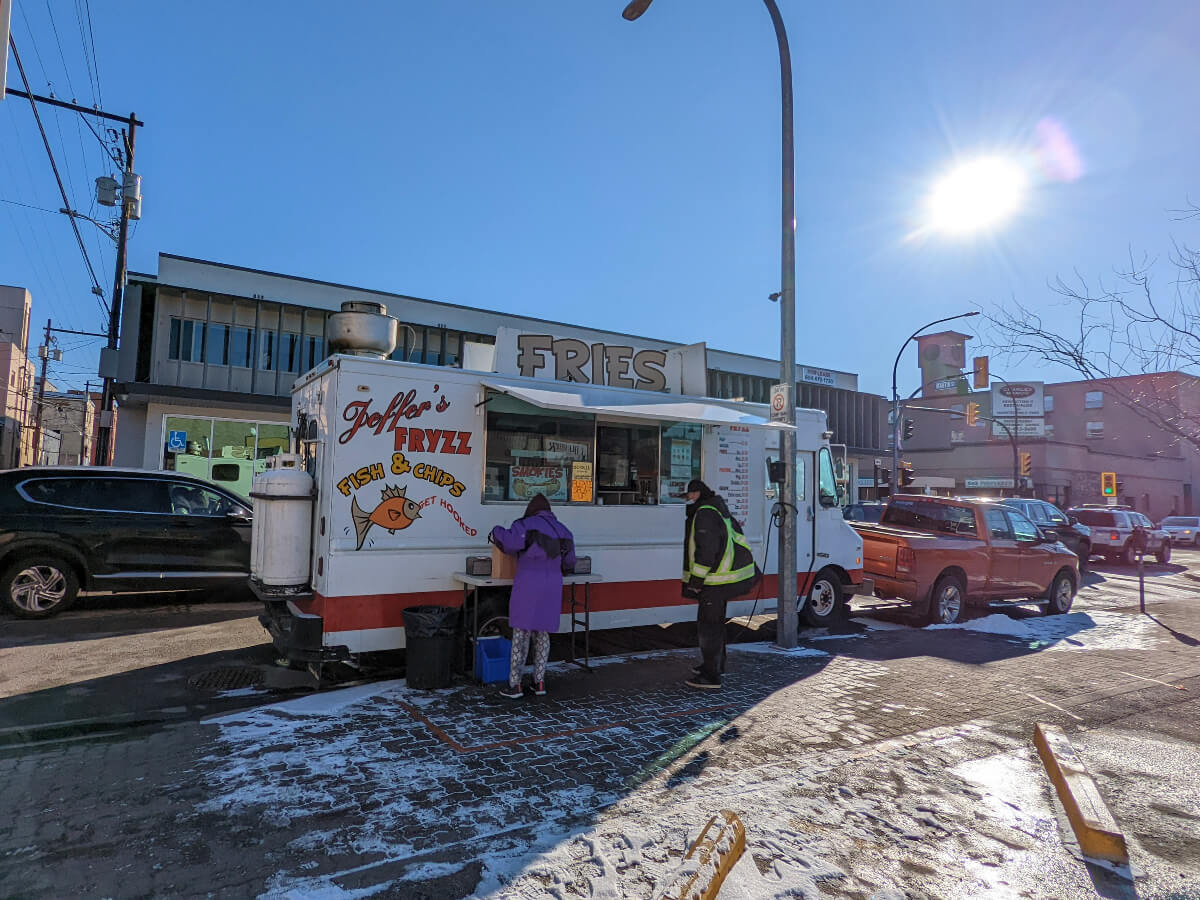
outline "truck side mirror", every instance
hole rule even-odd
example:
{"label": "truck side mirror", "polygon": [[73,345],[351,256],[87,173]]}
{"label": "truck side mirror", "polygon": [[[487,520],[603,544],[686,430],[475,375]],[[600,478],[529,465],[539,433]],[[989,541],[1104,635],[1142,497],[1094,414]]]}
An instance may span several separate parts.
{"label": "truck side mirror", "polygon": [[1057,543],[1060,539],[1058,531],[1053,528],[1041,529],[1046,543]]}

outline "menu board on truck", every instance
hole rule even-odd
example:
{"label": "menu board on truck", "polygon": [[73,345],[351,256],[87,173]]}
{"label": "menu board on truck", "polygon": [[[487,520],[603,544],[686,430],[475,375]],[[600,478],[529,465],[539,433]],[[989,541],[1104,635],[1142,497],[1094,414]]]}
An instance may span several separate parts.
{"label": "menu board on truck", "polygon": [[568,468],[561,466],[533,466],[513,465],[510,470],[508,490],[508,500],[528,500],[540,493],[550,500],[567,500],[569,495]]}
{"label": "menu board on truck", "polygon": [[716,477],[711,487],[726,500],[730,512],[744,528],[750,511],[750,465],[751,451],[750,430],[748,426],[730,425],[716,428],[717,446]]}

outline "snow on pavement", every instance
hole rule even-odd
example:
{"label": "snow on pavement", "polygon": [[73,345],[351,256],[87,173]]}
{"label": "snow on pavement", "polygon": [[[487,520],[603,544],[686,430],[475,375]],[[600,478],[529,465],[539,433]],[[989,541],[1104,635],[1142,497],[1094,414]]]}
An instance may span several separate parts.
{"label": "snow on pavement", "polygon": [[930,625],[927,630],[964,630],[997,635],[1035,644],[1039,649],[1060,650],[1090,650],[1141,649],[1153,646],[1161,631],[1154,621],[1139,616],[1096,610],[1053,616],[1017,618],[998,613],[950,625]]}

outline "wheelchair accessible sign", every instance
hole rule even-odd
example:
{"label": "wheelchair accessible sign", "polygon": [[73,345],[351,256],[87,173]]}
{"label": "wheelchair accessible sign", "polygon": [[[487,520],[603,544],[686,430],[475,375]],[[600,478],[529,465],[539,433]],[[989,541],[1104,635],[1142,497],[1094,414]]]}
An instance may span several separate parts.
{"label": "wheelchair accessible sign", "polygon": [[181,453],[186,452],[187,431],[175,431],[173,430],[168,432],[168,452],[177,453]]}

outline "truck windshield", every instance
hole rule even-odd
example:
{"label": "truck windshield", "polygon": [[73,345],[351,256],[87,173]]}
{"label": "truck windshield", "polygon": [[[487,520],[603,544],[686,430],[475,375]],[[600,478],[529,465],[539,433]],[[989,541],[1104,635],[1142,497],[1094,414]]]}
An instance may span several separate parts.
{"label": "truck windshield", "polygon": [[883,524],[890,524],[924,530],[955,534],[976,534],[975,515],[973,509],[940,503],[918,500],[897,499],[890,502],[881,520]]}

